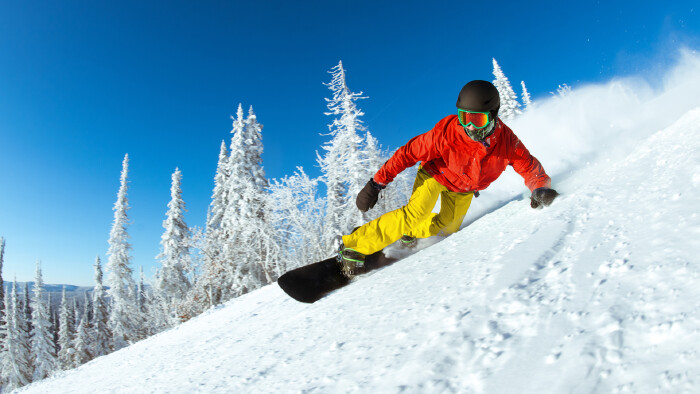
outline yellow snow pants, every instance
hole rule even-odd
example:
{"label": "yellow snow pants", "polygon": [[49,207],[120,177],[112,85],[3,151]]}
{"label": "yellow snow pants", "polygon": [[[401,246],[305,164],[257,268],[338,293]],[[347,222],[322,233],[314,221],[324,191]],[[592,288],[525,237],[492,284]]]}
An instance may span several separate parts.
{"label": "yellow snow pants", "polygon": [[[408,203],[403,207],[385,214],[380,217],[361,226],[351,234],[342,237],[344,246],[366,255],[376,252],[396,241],[404,235],[420,238],[425,238],[436,235],[446,235],[456,232],[460,226],[473,198],[473,192],[462,193],[452,192],[438,182],[424,170],[419,168],[413,187],[413,191]],[[439,195],[441,199],[441,206],[438,214],[432,212]]]}

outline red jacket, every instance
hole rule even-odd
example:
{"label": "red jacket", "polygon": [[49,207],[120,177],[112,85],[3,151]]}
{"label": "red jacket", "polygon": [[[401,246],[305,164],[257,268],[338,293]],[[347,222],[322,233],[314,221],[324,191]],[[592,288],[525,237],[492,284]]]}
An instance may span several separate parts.
{"label": "red jacket", "polygon": [[538,160],[532,156],[511,129],[499,119],[493,134],[485,139],[490,146],[488,148],[480,142],[473,141],[466,133],[455,115],[450,115],[438,122],[433,129],[412,139],[405,145],[397,150],[394,154],[379,170],[374,176],[375,182],[386,185],[394,179],[397,174],[421,161],[422,167],[435,179],[449,190],[455,192],[465,192],[483,190],[499,177],[509,164],[514,170],[524,178],[525,184],[531,191],[540,187],[550,187],[551,180]]}

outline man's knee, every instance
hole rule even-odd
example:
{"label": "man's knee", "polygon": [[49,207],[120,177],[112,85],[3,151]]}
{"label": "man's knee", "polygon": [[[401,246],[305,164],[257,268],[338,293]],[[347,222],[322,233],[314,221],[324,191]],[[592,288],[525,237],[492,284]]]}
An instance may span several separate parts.
{"label": "man's knee", "polygon": [[405,206],[400,209],[404,220],[410,227],[428,218],[432,212],[431,210],[418,209],[410,204]]}

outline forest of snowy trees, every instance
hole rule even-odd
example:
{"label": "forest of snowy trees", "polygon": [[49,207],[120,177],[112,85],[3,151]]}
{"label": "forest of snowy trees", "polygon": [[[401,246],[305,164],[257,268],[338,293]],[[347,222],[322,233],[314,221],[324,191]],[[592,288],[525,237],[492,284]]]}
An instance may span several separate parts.
{"label": "forest of snowy trees", "polygon": [[[364,214],[355,208],[354,197],[391,154],[382,148],[363,123],[358,101],[367,97],[349,90],[344,66],[341,62],[331,69],[330,96],[327,100],[328,138],[316,156],[322,175],[312,178],[299,166],[293,174],[268,181],[263,168],[263,128],[251,106],[246,114],[241,104],[232,118],[231,140],[221,142],[211,201],[204,228],[189,228],[184,219],[185,202],[181,199],[183,175],[177,167],[172,174],[171,197],[163,223],[158,269],[152,284],[145,284],[142,269],[137,283],[134,277],[128,231],[128,191],[129,155],[124,156],[107,256],[105,280],[100,257],[94,263],[95,286],[90,293],[85,293],[81,308],[75,299],[69,301],[64,290],[58,311],[51,307],[51,299],[45,294],[41,266],[37,263],[35,280],[31,296],[27,287],[19,293],[16,279],[7,292],[0,276],[0,365],[0,382],[5,392],[47,377],[56,371],[71,369],[181,323],[212,307],[271,283],[287,270],[328,257],[336,251],[340,237],[359,225],[405,204],[410,196],[415,170],[405,171],[381,195],[375,209]],[[493,64],[494,83],[501,95],[501,116],[505,121],[516,117],[533,104],[523,81],[521,104],[495,58]],[[0,237],[0,274],[2,269],[6,241]],[[557,92],[564,95],[568,90],[565,84]]]}

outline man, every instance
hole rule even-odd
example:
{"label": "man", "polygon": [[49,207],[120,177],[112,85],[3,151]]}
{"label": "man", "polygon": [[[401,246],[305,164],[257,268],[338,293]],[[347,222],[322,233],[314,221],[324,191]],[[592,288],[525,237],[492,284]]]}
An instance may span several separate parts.
{"label": "man", "polygon": [[[377,201],[379,192],[403,170],[421,162],[409,201],[404,207],[387,213],[344,236],[338,254],[338,261],[345,276],[351,278],[355,275],[364,272],[364,257],[369,255],[400,239],[407,244],[415,243],[415,238],[425,238],[436,235],[448,235],[458,230],[469,207],[472,197],[495,181],[510,164],[524,179],[525,184],[531,191],[531,207],[549,206],[559,193],[550,188],[551,180],[538,160],[533,157],[512,131],[498,116],[500,101],[499,92],[491,82],[476,80],[468,83],[460,91],[457,102],[458,114],[446,116],[429,131],[412,139],[397,151],[377,172],[360,192],[356,200],[357,207],[364,212],[373,207]],[[439,195],[441,199],[440,213],[431,213]]]}

